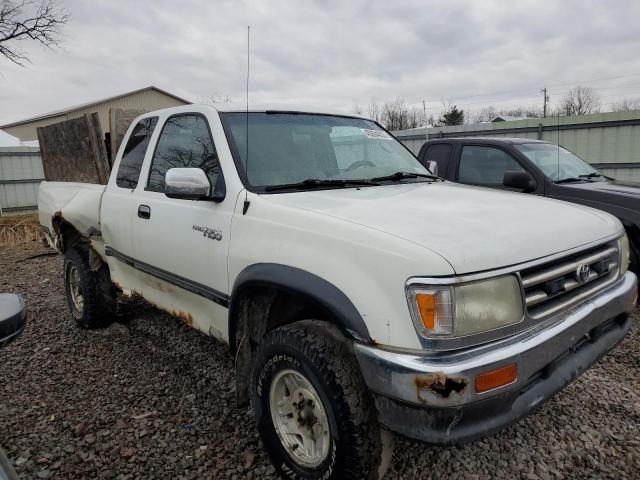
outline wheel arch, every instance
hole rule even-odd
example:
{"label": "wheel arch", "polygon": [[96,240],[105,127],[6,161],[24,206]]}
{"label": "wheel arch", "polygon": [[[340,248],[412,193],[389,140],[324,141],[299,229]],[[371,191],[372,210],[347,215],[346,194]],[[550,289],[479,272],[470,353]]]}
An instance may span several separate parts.
{"label": "wheel arch", "polygon": [[299,297],[312,302],[327,312],[328,316],[325,320],[336,325],[350,338],[359,341],[368,343],[372,342],[368,329],[361,315],[348,297],[337,287],[323,278],[304,270],[280,264],[268,263],[253,264],[245,269],[236,277],[229,302],[229,314],[228,321],[229,343],[232,353],[236,353],[238,321],[243,297],[253,289],[266,289]]}

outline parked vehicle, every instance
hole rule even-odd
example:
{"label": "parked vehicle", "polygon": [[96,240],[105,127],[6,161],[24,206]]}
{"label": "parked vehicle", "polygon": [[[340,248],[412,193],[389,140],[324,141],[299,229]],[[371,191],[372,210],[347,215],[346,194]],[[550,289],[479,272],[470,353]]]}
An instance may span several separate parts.
{"label": "parked vehicle", "polygon": [[[0,293],[0,348],[4,347],[18,337],[24,330],[26,323],[26,311],[24,302],[20,296],[15,294]],[[18,477],[13,468],[4,451],[0,447],[0,480],[17,480]]]}
{"label": "parked vehicle", "polygon": [[42,182],[39,194],[39,218],[51,242],[64,256],[65,289],[71,315],[82,328],[100,327],[113,320],[117,290],[141,296],[194,327],[229,344],[237,369],[236,390],[240,406],[251,400],[259,432],[278,472],[289,478],[359,478],[382,475],[390,449],[388,430],[432,443],[451,444],[479,438],[517,421],[560,390],[625,337],[637,289],[636,276],[628,271],[628,243],[622,224],[610,214],[581,206],[510,193],[466,187],[432,176],[405,147],[373,121],[354,116],[267,110],[247,112],[189,105],[145,114],[134,121],[120,147],[108,185]]}
{"label": "parked vehicle", "polygon": [[19,295],[7,293],[0,293],[0,348],[5,346],[17,338],[21,334],[25,327],[26,323],[26,311],[24,302]]}
{"label": "parked vehicle", "polygon": [[638,274],[640,270],[640,185],[617,180],[605,175],[565,148],[546,142],[528,139],[506,138],[461,137],[431,140],[424,144],[418,156],[423,165],[431,165],[432,170],[445,179],[466,184],[524,192],[585,205],[605,211],[615,216],[623,223],[629,239],[631,251],[631,270]]}

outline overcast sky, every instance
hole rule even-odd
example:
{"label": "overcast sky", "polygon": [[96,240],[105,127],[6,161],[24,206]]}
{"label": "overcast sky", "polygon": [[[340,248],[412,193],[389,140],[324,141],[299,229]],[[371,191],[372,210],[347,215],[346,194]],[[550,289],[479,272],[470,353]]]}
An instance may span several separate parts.
{"label": "overcast sky", "polygon": [[25,42],[19,47],[30,54],[32,63],[21,69],[0,57],[0,124],[154,84],[196,102],[215,95],[244,101],[246,58],[246,26],[251,24],[251,101],[315,105],[349,112],[355,102],[365,108],[374,99],[381,103],[399,96],[419,108],[426,99],[427,114],[439,115],[443,99],[472,111],[483,106],[542,105],[541,87],[548,85],[552,102],[557,101],[574,84],[593,86],[605,104],[626,97],[640,97],[640,2],[634,1],[439,1],[271,1],[157,0],[152,1],[96,0],[58,0],[72,17],[65,29],[64,48],[53,52]]}

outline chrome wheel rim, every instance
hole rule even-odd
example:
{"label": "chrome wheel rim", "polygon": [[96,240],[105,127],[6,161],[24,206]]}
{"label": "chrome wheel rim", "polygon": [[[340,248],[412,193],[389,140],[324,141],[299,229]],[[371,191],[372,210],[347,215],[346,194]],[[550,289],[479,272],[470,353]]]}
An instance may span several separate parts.
{"label": "chrome wheel rim", "polygon": [[330,440],[329,424],[323,404],[315,388],[303,375],[294,370],[287,369],[277,373],[272,382],[270,389],[270,410],[273,424],[283,446],[291,458],[299,465],[305,467],[318,467],[329,455]]}
{"label": "chrome wheel rim", "polygon": [[72,302],[74,306],[78,313],[82,314],[84,305],[84,299],[82,293],[80,277],[79,272],[75,266],[71,265],[68,272],[68,278]]}

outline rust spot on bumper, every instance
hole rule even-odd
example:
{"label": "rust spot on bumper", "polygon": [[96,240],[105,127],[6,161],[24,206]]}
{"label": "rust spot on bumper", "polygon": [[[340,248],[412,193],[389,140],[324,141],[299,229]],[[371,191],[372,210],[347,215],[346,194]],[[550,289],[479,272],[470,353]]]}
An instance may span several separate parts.
{"label": "rust spot on bumper", "polygon": [[428,391],[433,393],[443,398],[447,398],[453,393],[462,393],[467,386],[467,380],[463,378],[449,377],[443,374],[431,374],[424,376],[416,376],[414,382],[416,386],[417,398],[422,403],[427,403],[426,399],[422,396],[421,392]]}

